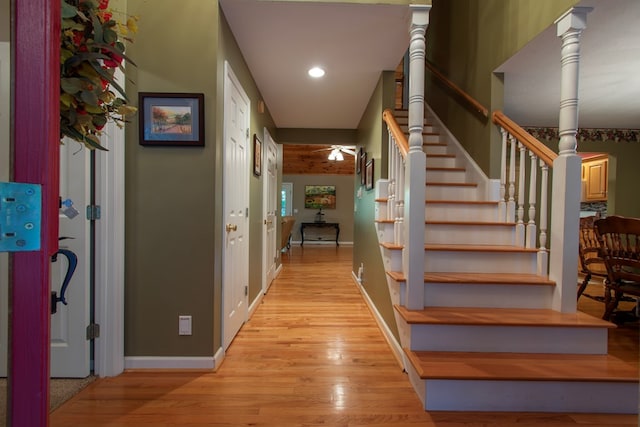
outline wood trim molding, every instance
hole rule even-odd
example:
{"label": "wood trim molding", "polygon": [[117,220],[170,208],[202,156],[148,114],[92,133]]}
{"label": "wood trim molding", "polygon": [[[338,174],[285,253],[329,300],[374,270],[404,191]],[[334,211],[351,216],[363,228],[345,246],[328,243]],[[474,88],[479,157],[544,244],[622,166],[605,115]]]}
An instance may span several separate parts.
{"label": "wood trim molding", "polygon": [[395,118],[392,111],[390,109],[386,109],[383,113],[383,119],[387,125],[403,158],[406,158],[407,154],[409,150],[409,146],[406,134],[402,131]]}
{"label": "wood trim molding", "polygon": [[494,124],[500,126],[508,132],[535,154],[539,159],[543,160],[546,164],[551,166],[558,155],[509,118],[500,111],[494,111],[492,115],[492,120]]}
{"label": "wood trim molding", "polygon": [[485,117],[489,116],[488,109],[476,100],[454,83],[445,76],[432,64],[427,60],[425,63],[427,69],[442,83],[448,88],[458,95],[476,111]]}

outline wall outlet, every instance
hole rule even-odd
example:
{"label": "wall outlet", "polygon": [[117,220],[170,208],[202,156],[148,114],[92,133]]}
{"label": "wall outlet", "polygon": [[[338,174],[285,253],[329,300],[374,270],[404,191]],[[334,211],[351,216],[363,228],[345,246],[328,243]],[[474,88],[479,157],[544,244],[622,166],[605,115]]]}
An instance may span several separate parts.
{"label": "wall outlet", "polygon": [[192,316],[188,315],[179,315],[179,332],[178,330],[179,335],[192,335]]}

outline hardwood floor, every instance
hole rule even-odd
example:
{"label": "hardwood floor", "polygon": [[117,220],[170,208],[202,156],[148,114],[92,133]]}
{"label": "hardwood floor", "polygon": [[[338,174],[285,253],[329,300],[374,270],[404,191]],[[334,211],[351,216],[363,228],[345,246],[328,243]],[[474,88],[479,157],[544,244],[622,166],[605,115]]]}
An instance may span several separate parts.
{"label": "hardwood floor", "polygon": [[[542,425],[557,427],[574,425],[605,426],[638,426],[638,417],[631,415],[425,412],[404,373],[393,355],[351,278],[351,247],[309,246],[293,246],[290,255],[284,255],[283,269],[254,315],[243,327],[229,349],[224,362],[217,372],[127,372],[117,377],[99,379],[51,414],[51,426],[353,426],[519,426]],[[616,341],[616,349],[628,359],[638,358],[637,337],[634,350]]]}

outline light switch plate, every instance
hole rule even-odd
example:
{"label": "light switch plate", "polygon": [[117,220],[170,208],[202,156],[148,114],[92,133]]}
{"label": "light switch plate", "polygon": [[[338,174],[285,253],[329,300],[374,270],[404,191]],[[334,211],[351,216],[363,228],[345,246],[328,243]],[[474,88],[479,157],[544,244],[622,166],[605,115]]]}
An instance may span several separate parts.
{"label": "light switch plate", "polygon": [[192,335],[192,316],[188,315],[179,315],[179,335]]}

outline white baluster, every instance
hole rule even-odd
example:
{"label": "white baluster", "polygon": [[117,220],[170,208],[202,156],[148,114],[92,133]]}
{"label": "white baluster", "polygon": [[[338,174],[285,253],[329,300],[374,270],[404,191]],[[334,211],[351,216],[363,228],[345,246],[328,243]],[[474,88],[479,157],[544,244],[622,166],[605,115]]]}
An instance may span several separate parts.
{"label": "white baluster", "polygon": [[534,248],[536,245],[536,225],[535,221],[536,209],[537,181],[537,172],[538,168],[537,161],[537,156],[531,151],[529,151],[530,161],[531,159],[529,194],[529,199],[528,222],[526,230],[525,246],[528,248]]}
{"label": "white baluster", "polygon": [[508,192],[507,211],[506,222],[515,222],[515,171],[516,149],[516,142],[515,138],[509,134],[508,139],[510,146],[509,170],[508,177]]}
{"label": "white baluster", "polygon": [[[388,187],[387,210],[387,219],[391,219],[395,218],[395,203],[396,181],[395,162],[395,158],[397,154],[397,148],[395,143],[395,139],[389,131],[389,133],[389,182]],[[365,174],[365,170],[361,170],[361,174]]]}
{"label": "white baluster", "polygon": [[507,165],[507,140],[508,134],[506,130],[501,127],[500,130],[502,136],[501,155],[501,165],[500,190],[499,213],[499,219],[502,221],[506,221],[507,218],[506,213],[506,187]]}
{"label": "white baluster", "polygon": [[518,202],[516,232],[516,245],[524,248],[525,242],[524,210],[525,182],[525,147],[522,143],[518,142],[519,160],[518,183],[518,187],[517,198]]}
{"label": "white baluster", "polygon": [[548,184],[549,166],[540,159],[541,177],[541,193],[540,216],[540,232],[539,239],[538,262],[537,274],[546,277],[548,276],[548,250],[546,246],[547,242],[547,223],[548,191]]}

